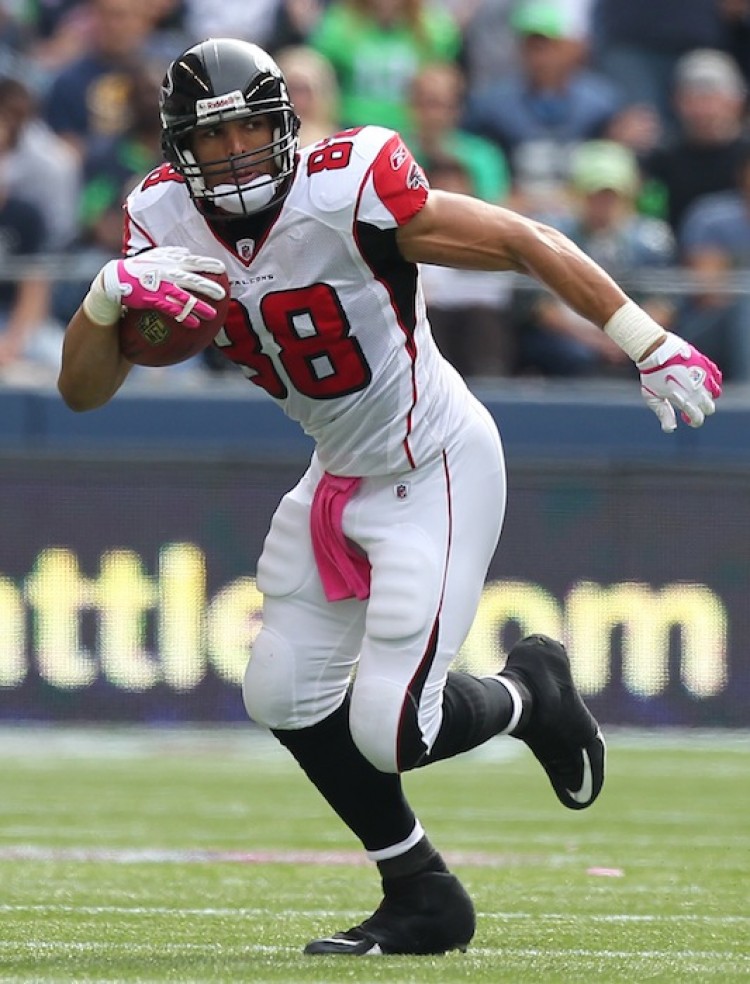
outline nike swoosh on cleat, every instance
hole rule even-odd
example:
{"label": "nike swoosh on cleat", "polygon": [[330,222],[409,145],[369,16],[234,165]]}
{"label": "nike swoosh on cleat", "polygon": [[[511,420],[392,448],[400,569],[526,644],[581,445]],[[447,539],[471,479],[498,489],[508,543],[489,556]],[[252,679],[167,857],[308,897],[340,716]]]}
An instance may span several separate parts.
{"label": "nike swoosh on cleat", "polygon": [[566,793],[576,802],[580,804],[587,803],[591,798],[593,790],[593,778],[591,765],[588,753],[584,748],[581,753],[582,755],[582,781],[579,790],[575,791],[566,788]]}
{"label": "nike swoosh on cleat", "polygon": [[[353,940],[337,937],[339,938],[328,938],[319,942],[333,944],[338,947],[349,947],[353,948],[361,945],[362,940]],[[374,941],[368,950],[363,951],[361,955],[382,955],[381,946]]]}

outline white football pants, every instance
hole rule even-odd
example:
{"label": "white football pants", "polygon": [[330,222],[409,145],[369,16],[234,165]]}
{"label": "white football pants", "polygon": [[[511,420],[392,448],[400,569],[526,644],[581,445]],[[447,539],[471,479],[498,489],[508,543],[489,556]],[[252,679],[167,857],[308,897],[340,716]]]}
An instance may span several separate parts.
{"label": "white football pants", "polygon": [[243,693],[248,714],[257,722],[273,729],[295,730],[309,727],[326,718],[341,705],[356,667],[351,694],[350,729],[360,752],[382,772],[399,772],[399,739],[407,714],[413,717],[428,753],[440,727],[445,676],[473,622],[489,564],[500,535],[506,504],[506,476],[501,442],[492,418],[483,406],[471,398],[464,419],[441,456],[407,473],[366,478],[344,511],[343,532],[364,550],[372,566],[370,599],[327,602],[312,552],[309,527],[311,500],[322,470],[315,457],[299,484],[283,497],[275,514],[258,564],[257,585],[264,595],[263,624],[246,671]]}

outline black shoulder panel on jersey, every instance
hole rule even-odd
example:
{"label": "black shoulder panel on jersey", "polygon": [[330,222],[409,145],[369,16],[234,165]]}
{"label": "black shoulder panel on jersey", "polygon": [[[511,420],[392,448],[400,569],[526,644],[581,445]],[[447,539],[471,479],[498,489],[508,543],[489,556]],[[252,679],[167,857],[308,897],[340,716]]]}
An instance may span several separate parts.
{"label": "black shoulder panel on jersey", "polygon": [[382,230],[368,223],[358,222],[355,225],[355,238],[361,254],[376,278],[387,287],[392,298],[400,323],[411,339],[416,326],[416,293],[418,273],[416,265],[404,259],[399,251],[396,240],[396,229]]}

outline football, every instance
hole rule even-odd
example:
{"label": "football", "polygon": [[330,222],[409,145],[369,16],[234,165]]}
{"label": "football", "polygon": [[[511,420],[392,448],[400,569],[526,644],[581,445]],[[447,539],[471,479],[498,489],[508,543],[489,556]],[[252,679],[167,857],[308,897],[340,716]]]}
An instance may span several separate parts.
{"label": "football", "polygon": [[175,365],[197,355],[209,345],[224,324],[230,303],[230,284],[226,272],[220,274],[204,273],[200,275],[222,284],[226,292],[225,296],[221,301],[205,298],[218,312],[212,320],[202,320],[197,328],[188,327],[171,317],[155,310],[125,309],[119,325],[120,349],[125,357],[134,364],[154,367]]}

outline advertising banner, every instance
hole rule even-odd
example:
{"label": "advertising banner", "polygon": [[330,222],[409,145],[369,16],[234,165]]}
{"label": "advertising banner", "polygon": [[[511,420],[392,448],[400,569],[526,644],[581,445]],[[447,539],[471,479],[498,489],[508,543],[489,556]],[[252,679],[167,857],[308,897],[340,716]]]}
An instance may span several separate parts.
{"label": "advertising banner", "polygon": [[[0,720],[148,722],[233,722],[245,720],[239,685],[260,620],[261,597],[254,582],[256,564],[275,504],[300,476],[300,466],[249,460],[165,459],[154,456],[95,461],[82,458],[5,458],[0,486],[0,633]],[[750,473],[574,463],[562,466],[516,464],[511,472],[508,515],[477,617],[455,666],[484,674],[498,671],[510,646],[523,635],[541,630],[567,642],[577,681],[600,721],[621,725],[750,727]]]}

